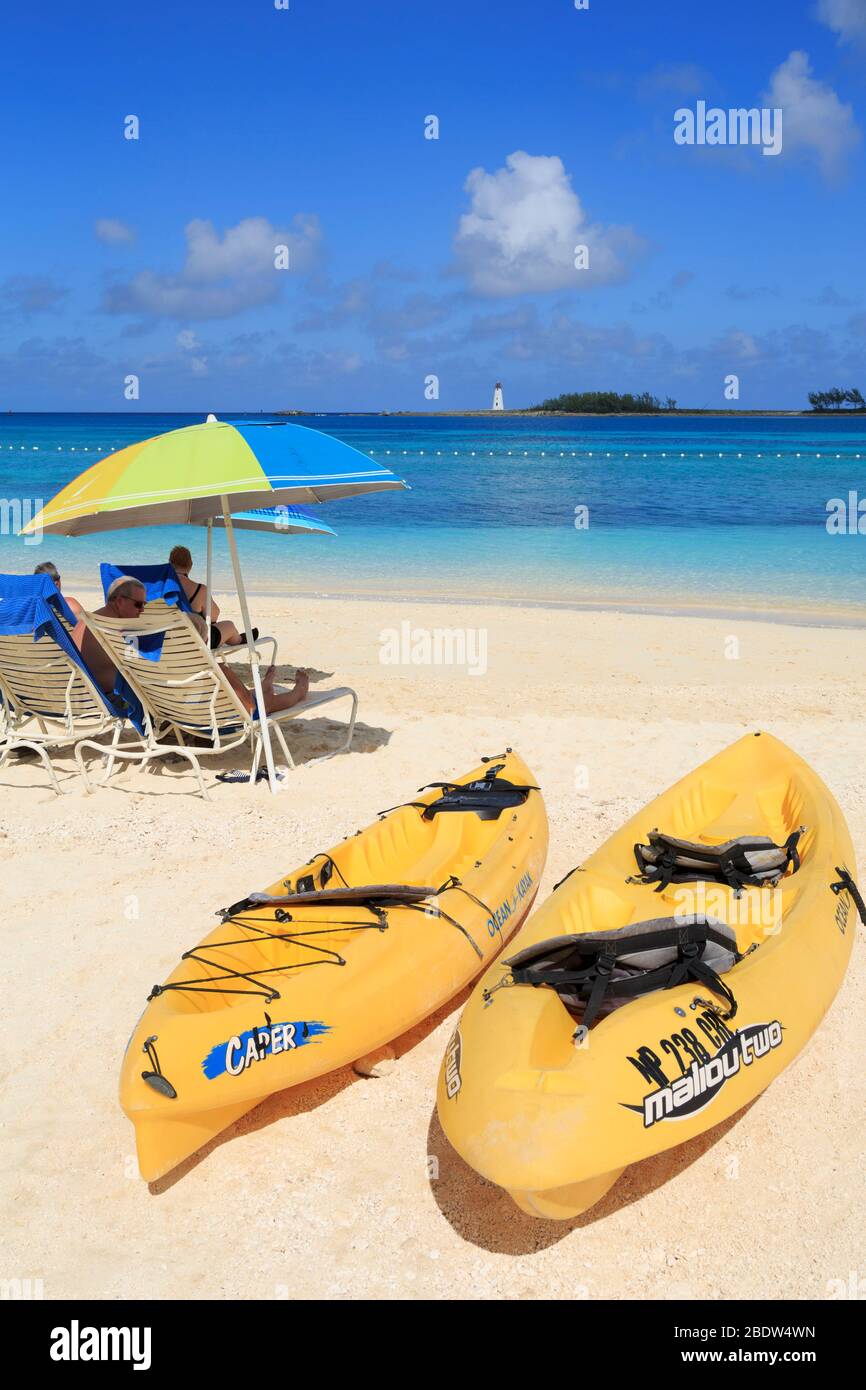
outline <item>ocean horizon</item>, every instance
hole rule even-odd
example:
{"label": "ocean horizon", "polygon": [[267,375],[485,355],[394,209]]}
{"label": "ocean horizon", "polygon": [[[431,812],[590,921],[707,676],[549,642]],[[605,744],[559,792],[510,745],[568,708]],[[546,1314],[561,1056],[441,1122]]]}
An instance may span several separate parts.
{"label": "ocean horizon", "polygon": [[[866,618],[866,528],[866,416],[688,416],[344,415],[316,413],[292,421],[345,440],[403,477],[411,489],[314,506],[338,537],[239,534],[241,560],[251,593],[466,600],[667,612],[728,613],[859,626]],[[204,576],[205,535],[196,527],[157,527],[74,538],[47,536],[34,545],[11,534],[19,515],[25,519],[91,463],[132,442],[203,419],[202,413],[7,414],[0,417],[0,569],[25,574],[44,558],[55,561],[69,590],[98,587],[98,562],[151,563],[166,559],[172,544],[188,543]],[[215,584],[222,593],[233,589],[225,536],[214,534]],[[261,413],[225,412],[220,419],[285,418]]]}

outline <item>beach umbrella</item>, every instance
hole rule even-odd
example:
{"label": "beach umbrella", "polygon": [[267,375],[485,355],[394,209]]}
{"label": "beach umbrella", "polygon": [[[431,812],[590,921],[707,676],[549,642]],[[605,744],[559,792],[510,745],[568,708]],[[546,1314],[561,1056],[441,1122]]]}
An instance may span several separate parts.
{"label": "beach umbrella", "polygon": [[[233,512],[231,518],[233,530],[251,530],[280,535],[329,535],[336,538],[336,531],[311,513],[302,508],[285,505],[274,507],[250,509],[240,512]],[[203,598],[203,614],[209,613],[209,601],[212,590],[212,537],[214,528],[225,528],[225,518],[221,515],[207,518],[206,577]]]}
{"label": "beach umbrella", "polygon": [[219,517],[226,531],[249,655],[271,790],[278,790],[258,665],[252,644],[251,623],[234,533],[233,512],[321,503],[362,494],[406,488],[406,484],[389,470],[333,436],[286,421],[219,421],[212,415],[202,424],[185,427],[132,444],[96,462],[61,490],[23,529],[21,535],[48,533],[72,536],[147,526],[209,523]]}
{"label": "beach umbrella", "polygon": [[360,494],[405,488],[406,484],[383,466],[331,435],[290,422],[220,421],[211,415],[204,424],[183,427],[130,445],[94,463],[61,490],[21,532],[41,532],[73,536],[134,527],[206,523],[208,518],[227,515],[222,499],[229,498],[232,512],[280,505],[309,506]]}
{"label": "beach umbrella", "polygon": [[[234,530],[253,530],[267,533],[289,535],[319,534],[336,536],[337,532],[319,518],[303,508],[283,505],[274,507],[258,508],[232,512],[232,522]],[[218,528],[225,527],[223,515],[208,518],[208,525]]]}

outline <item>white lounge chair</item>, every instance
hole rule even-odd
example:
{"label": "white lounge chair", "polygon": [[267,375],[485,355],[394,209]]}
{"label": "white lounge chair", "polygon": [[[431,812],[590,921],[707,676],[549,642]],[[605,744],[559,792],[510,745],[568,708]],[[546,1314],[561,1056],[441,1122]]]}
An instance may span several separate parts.
{"label": "white lounge chair", "polygon": [[[221,661],[242,657],[249,661],[247,644],[243,642],[239,644],[229,644],[223,643],[217,648],[210,648],[213,656]],[[167,602],[164,598],[148,599],[147,606],[147,614],[148,618],[157,617],[162,619],[166,613],[182,613],[186,614],[186,610]],[[266,665],[276,665],[278,646],[276,638],[268,635],[260,635],[253,643],[257,659],[259,659],[259,648],[269,646],[271,650]]]}
{"label": "white lounge chair", "polygon": [[[151,617],[173,611],[189,612],[189,608],[179,576],[171,565],[122,567],[111,564],[101,564],[100,575],[106,600],[111,581],[123,575],[138,579],[144,586],[148,594],[147,616]],[[217,648],[211,648],[215,656],[222,660],[240,657],[248,658],[248,648],[245,642],[235,645],[223,643]],[[269,665],[277,665],[277,639],[268,635],[261,635],[252,643],[258,658],[259,648],[270,646]],[[164,593],[155,596],[153,591],[161,585]],[[179,597],[182,602],[175,602],[174,597]],[[171,594],[170,599],[164,596],[165,592]]]}
{"label": "white lounge chair", "polygon": [[[163,612],[128,621],[86,613],[83,619],[91,633],[101,643],[140,700],[145,713],[145,741],[142,750],[118,750],[118,756],[140,760],[145,765],[154,758],[177,754],[187,759],[195,770],[203,799],[208,799],[199,761],[200,756],[218,755],[249,741],[252,749],[250,783],[254,786],[263,749],[261,726],[258,718],[247,711],[187,614],[167,606]],[[350,749],[358,710],[358,696],[350,687],[340,687],[309,693],[304,701],[278,714],[268,716],[268,725],[276,737],[290,769],[296,766],[281,727],[288,722],[342,698],[351,699],[351,713],[344,742],[333,752],[310,761],[319,762]],[[145,638],[163,635],[158,660],[142,654],[139,646]],[[84,740],[75,751],[85,784],[90,788],[82,750],[90,745]],[[195,749],[186,743],[186,737],[196,738]],[[161,741],[171,732],[178,742]],[[203,739],[211,746],[200,746]]]}
{"label": "white lounge chair", "polygon": [[[31,749],[38,755],[56,792],[62,793],[51,758],[51,752],[86,742],[108,758],[106,780],[112,773],[115,757],[120,751],[119,739],[126,721],[122,715],[109,709],[105,699],[82,661],[75,661],[48,633],[35,641],[33,634],[1,634],[0,639],[0,694],[2,698],[2,715],[0,719],[0,769],[5,765],[11,753],[20,749]],[[112,732],[111,742],[105,745],[94,742],[97,736]]]}

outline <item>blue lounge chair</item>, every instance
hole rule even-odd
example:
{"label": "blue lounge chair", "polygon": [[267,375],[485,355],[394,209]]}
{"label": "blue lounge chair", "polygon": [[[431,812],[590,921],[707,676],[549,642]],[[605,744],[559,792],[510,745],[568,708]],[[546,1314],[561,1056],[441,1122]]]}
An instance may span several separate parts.
{"label": "blue lounge chair", "polygon": [[[147,615],[151,617],[161,614],[168,608],[190,613],[192,609],[177,573],[171,564],[153,565],[134,565],[123,567],[103,562],[100,566],[100,577],[106,599],[111,585],[118,578],[126,576],[139,580],[144,587],[147,601]],[[235,646],[223,644],[214,651],[223,660],[232,655],[246,655],[246,644]],[[277,643],[275,638],[261,635],[254,643],[255,648],[268,645],[272,647],[269,664],[276,664],[277,654]]]}
{"label": "blue lounge chair", "polygon": [[90,673],[70,635],[78,620],[49,575],[19,576],[0,575],[0,769],[12,752],[25,747],[36,752],[47,772],[55,792],[62,792],[50,755],[56,750],[111,732],[111,742],[104,747],[110,777],[123,727],[128,719],[140,736],[144,728],[140,702],[119,678],[117,691],[108,697]]}

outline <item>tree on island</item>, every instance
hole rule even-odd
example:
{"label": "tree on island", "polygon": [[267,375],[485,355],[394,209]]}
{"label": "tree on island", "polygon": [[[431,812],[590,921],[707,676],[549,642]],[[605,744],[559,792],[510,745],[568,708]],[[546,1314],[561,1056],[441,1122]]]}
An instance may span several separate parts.
{"label": "tree on island", "polygon": [[831,388],[830,390],[821,392],[810,392],[807,397],[814,411],[838,410],[847,405],[856,410],[866,409],[866,403],[859,389],[854,388],[847,390],[840,388]]}
{"label": "tree on island", "polygon": [[566,393],[529,408],[534,411],[580,413],[635,413],[644,414],[676,409],[676,401],[669,397],[664,402],[647,392],[637,396],[627,393],[623,394],[607,391],[590,391],[578,393]]}

